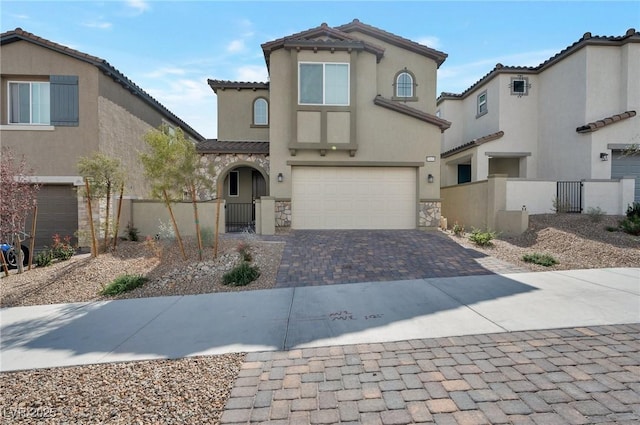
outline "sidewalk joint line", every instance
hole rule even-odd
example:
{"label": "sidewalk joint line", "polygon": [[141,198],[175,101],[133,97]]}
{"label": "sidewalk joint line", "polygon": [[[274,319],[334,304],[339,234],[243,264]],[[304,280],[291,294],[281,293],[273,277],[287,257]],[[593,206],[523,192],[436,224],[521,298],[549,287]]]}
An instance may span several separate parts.
{"label": "sidewalk joint line", "polygon": [[286,323],[285,332],[282,350],[285,351],[287,350],[287,342],[291,317],[295,295],[296,289],[295,285],[293,288],[291,300],[288,314]]}

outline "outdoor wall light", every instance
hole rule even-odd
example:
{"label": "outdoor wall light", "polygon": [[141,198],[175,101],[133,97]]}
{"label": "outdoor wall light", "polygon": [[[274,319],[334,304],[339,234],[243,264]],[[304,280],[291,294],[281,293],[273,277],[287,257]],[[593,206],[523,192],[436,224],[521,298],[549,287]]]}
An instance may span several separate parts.
{"label": "outdoor wall light", "polygon": [[436,157],[434,156],[427,156],[426,158],[426,162],[434,162],[436,161]]}
{"label": "outdoor wall light", "polygon": [[600,159],[603,161],[608,161],[608,158],[609,154],[607,153],[600,153]]}
{"label": "outdoor wall light", "polygon": [[428,174],[427,179],[428,183],[433,183],[434,181],[434,176],[432,174]]}
{"label": "outdoor wall light", "polygon": [[280,173],[277,176],[277,181],[280,182],[278,183],[283,182],[283,175],[284,174]]}

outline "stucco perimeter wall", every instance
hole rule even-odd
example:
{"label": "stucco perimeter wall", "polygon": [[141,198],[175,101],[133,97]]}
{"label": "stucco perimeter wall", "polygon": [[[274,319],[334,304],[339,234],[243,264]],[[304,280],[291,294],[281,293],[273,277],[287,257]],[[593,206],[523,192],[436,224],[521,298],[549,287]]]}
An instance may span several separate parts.
{"label": "stucco perimeter wall", "polygon": [[[160,226],[167,227],[173,229],[171,220],[168,209],[164,203],[159,201],[151,201],[133,200],[131,203],[131,222],[140,232],[140,237],[144,239],[147,235],[153,237],[160,233]],[[193,207],[191,202],[172,203],[171,205],[181,236],[196,236]],[[217,202],[198,202],[198,210],[200,229],[208,228],[215,231],[215,227],[217,206]],[[225,233],[224,201],[220,201],[220,211],[218,223],[219,233]]]}
{"label": "stucco perimeter wall", "polygon": [[450,227],[457,223],[467,229],[475,228],[486,229],[487,225],[487,204],[488,180],[475,182],[441,188],[442,206],[442,217],[446,218],[449,226]]}
{"label": "stucco perimeter wall", "polygon": [[599,208],[609,215],[624,215],[629,205],[633,203],[634,197],[635,179],[632,177],[619,180],[601,181],[587,181],[583,182],[583,206],[585,213],[590,208]]}
{"label": "stucco perimeter wall", "polygon": [[508,179],[506,189],[506,206],[507,210],[522,210],[524,207],[529,214],[548,214],[554,212],[553,207],[553,201],[556,197],[557,193],[557,185],[556,181],[531,180],[517,179]]}

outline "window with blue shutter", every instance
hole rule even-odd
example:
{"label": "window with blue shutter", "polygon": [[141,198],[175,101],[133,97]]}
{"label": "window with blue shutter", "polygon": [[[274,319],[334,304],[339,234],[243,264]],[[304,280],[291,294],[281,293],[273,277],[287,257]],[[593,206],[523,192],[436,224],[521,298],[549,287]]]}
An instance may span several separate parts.
{"label": "window with blue shutter", "polygon": [[50,75],[50,101],[51,107],[50,120],[50,124],[54,126],[79,126],[79,103],[78,76]]}

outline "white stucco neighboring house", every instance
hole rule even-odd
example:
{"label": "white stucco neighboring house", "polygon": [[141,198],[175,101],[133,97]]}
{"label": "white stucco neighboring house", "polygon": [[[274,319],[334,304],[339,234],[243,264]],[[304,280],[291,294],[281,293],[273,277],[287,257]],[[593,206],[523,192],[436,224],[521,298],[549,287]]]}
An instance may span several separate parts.
{"label": "white stucco neighboring house", "polygon": [[[589,33],[538,66],[530,67],[498,65],[461,94],[443,93],[438,97],[436,115],[453,123],[442,136],[441,187],[486,180],[490,175],[504,175],[509,181],[530,180],[555,182],[562,181],[582,182],[582,209],[599,206],[611,214],[621,214],[632,201],[640,202],[640,156],[623,155],[626,148],[640,142],[640,118],[636,115],[640,108],[640,33],[631,28],[622,36],[594,36]],[[547,205],[535,207],[531,202],[532,213],[550,212]],[[598,184],[586,187],[588,183]],[[611,182],[610,186],[601,184]]]}

